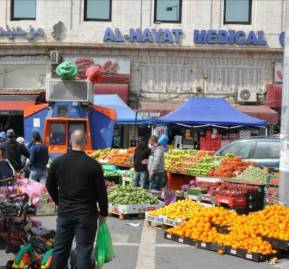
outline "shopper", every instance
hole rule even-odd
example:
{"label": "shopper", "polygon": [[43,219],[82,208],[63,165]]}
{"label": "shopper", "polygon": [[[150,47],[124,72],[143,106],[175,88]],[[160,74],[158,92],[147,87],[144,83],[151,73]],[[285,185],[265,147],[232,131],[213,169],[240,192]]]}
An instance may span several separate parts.
{"label": "shopper", "polygon": [[161,187],[161,183],[164,179],[165,177],[164,162],[164,149],[162,145],[158,144],[158,137],[154,135],[150,138],[151,155],[150,153],[148,164],[149,180],[150,185],[149,187],[150,191],[160,191]]}
{"label": "shopper", "polygon": [[102,169],[98,162],[89,157],[85,154],[84,149],[86,144],[84,131],[77,130],[72,133],[71,137],[72,151],[56,159],[52,164],[50,168],[46,185],[49,193],[53,200],[58,206],[58,213],[56,237],[55,237],[52,269],[66,269],[74,236],[76,237],[77,269],[91,269],[91,258],[95,236],[97,228],[98,212],[99,207],[100,221],[105,221],[108,214],[108,201],[104,178]]}
{"label": "shopper", "polygon": [[17,172],[21,171],[24,167],[21,158],[23,156],[27,158],[30,156],[29,152],[24,145],[20,144],[16,141],[16,137],[15,133],[13,129],[9,129],[7,132],[7,137],[6,141],[3,145],[5,158],[8,159],[11,164],[15,170]]}
{"label": "shopper", "polygon": [[46,145],[42,144],[42,140],[40,135],[38,132],[34,132],[32,136],[33,144],[33,145],[30,152],[30,174],[29,179],[32,180],[36,180],[34,181],[45,183],[47,178],[47,167],[46,167],[49,160],[49,158],[48,149]]}
{"label": "shopper", "polygon": [[0,134],[0,145],[5,142],[6,138],[6,132],[5,131],[1,131]]}
{"label": "shopper", "polygon": [[137,187],[141,187],[145,189],[149,188],[148,187],[148,170],[147,166],[148,160],[150,154],[150,150],[146,144],[146,139],[143,137],[139,137],[137,142],[137,146],[134,155],[134,167],[135,171],[134,176],[134,186]]}
{"label": "shopper", "polygon": [[6,181],[8,179],[13,177],[15,171],[14,170],[12,166],[6,158],[5,160],[4,153],[4,149],[0,143],[0,183],[2,180]]}

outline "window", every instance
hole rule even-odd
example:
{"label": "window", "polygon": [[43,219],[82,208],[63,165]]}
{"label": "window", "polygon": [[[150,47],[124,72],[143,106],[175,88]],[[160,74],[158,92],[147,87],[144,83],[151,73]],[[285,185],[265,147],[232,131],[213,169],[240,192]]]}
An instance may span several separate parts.
{"label": "window", "polygon": [[252,4],[252,0],[224,0],[224,24],[251,24],[251,16]]}
{"label": "window", "polygon": [[250,142],[246,141],[248,142],[240,142],[234,143],[223,150],[222,153],[223,156],[227,154],[233,154],[239,156],[244,159],[246,159],[250,158],[250,154],[255,144],[256,143],[252,141]]}
{"label": "window", "polygon": [[182,5],[182,0],[155,0],[155,8],[154,21],[157,22],[181,23]]}
{"label": "window", "polygon": [[50,126],[50,145],[65,145],[66,143],[66,130],[65,123],[52,123]]}
{"label": "window", "polygon": [[35,20],[36,18],[36,0],[11,0],[11,20]]}
{"label": "window", "polygon": [[69,125],[69,140],[70,138],[72,133],[76,130],[80,130],[84,132],[85,134],[86,132],[86,123],[84,122],[70,122]]}
{"label": "window", "polygon": [[258,142],[257,145],[256,150],[255,150],[253,155],[253,159],[279,159],[280,157],[280,143],[278,142]]}
{"label": "window", "polygon": [[85,0],[84,19],[84,20],[89,21],[111,21],[111,1],[113,0]]}

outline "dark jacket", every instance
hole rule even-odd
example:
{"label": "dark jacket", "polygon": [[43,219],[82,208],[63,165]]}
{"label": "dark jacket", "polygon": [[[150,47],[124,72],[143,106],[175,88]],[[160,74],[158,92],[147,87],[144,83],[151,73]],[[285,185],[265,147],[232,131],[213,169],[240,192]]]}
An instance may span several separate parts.
{"label": "dark jacket", "polygon": [[31,171],[46,171],[46,166],[49,160],[48,147],[42,144],[36,144],[32,146],[30,154]]}
{"label": "dark jacket", "polygon": [[22,163],[21,156],[28,158],[30,157],[29,151],[27,149],[24,145],[20,144],[13,139],[9,139],[3,144],[5,158],[8,159],[11,164],[16,171],[23,169],[23,165]]}
{"label": "dark jacket", "polygon": [[105,217],[108,215],[108,202],[107,193],[102,168],[98,162],[88,156],[84,152],[72,151],[55,159],[49,170],[46,186],[49,193],[54,202],[58,205],[58,215],[66,217],[77,216],[92,216],[98,214],[97,203],[101,215]]}
{"label": "dark jacket", "polygon": [[148,147],[142,148],[137,147],[135,150],[134,157],[134,168],[136,172],[143,172],[147,171],[147,165],[145,165],[141,163],[142,161],[147,159],[148,160],[150,153],[150,149]]}

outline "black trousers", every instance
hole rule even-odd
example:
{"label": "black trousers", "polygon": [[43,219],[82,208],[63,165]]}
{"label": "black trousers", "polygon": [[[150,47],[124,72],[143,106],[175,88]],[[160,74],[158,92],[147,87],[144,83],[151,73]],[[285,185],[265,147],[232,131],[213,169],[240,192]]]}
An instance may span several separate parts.
{"label": "black trousers", "polygon": [[87,269],[91,268],[91,259],[94,241],[96,236],[97,224],[98,219],[97,216],[90,216],[68,217],[62,217],[58,216],[57,221],[57,227],[55,240],[54,245],[54,251],[52,261],[52,269],[63,269],[67,268],[68,264],[68,260],[70,255],[72,243],[75,236],[76,242],[76,263],[77,269]]}

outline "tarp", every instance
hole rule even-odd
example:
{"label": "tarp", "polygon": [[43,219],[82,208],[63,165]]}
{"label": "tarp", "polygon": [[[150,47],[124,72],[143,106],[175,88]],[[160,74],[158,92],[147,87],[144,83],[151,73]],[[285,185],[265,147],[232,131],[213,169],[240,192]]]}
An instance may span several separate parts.
{"label": "tarp", "polygon": [[150,123],[150,120],[142,117],[137,117],[137,120],[136,117],[136,112],[131,109],[126,103],[124,103],[122,99],[117,95],[111,94],[113,95],[94,95],[94,105],[102,106],[115,109],[117,115],[116,124],[121,125],[129,125],[137,123],[138,124],[143,124]]}
{"label": "tarp", "polygon": [[176,124],[199,125],[203,125],[230,126],[250,126],[265,127],[268,123],[266,121],[255,118],[241,112],[240,112],[223,99],[217,98],[189,98],[185,103],[175,110],[166,115],[155,120],[156,124]]}

